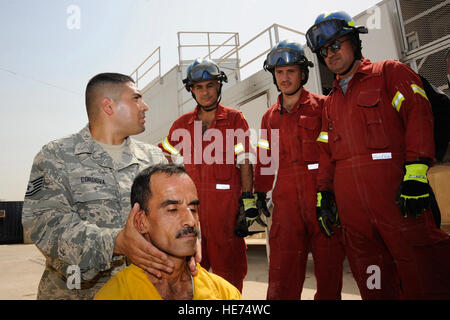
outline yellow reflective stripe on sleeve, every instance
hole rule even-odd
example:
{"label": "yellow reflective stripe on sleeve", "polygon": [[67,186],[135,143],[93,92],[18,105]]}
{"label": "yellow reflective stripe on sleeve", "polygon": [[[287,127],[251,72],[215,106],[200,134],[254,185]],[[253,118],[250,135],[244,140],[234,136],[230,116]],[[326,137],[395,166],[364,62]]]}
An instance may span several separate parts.
{"label": "yellow reflective stripe on sleeve", "polygon": [[242,143],[238,143],[238,144],[234,146],[234,151],[235,155],[239,154],[239,153],[244,151],[244,148]]}
{"label": "yellow reflective stripe on sleeve", "polygon": [[257,146],[265,149],[270,150],[270,145],[268,140],[260,139],[259,140]]}
{"label": "yellow reflective stripe on sleeve", "polygon": [[399,91],[398,90],[392,101],[392,104],[394,108],[395,108],[398,113],[401,107],[402,103],[405,99],[401,92]]}
{"label": "yellow reflective stripe on sleeve", "polygon": [[174,155],[178,155],[180,152],[171,145],[168,139],[168,137],[166,137],[164,141],[162,143],[163,148],[170,153]]}
{"label": "yellow reflective stripe on sleeve", "polygon": [[326,132],[320,132],[320,133],[316,141],[327,143],[328,143],[328,133]]}
{"label": "yellow reflective stripe on sleeve", "polygon": [[421,95],[426,99],[428,100],[428,99],[425,92],[422,88],[415,84],[412,84],[411,87],[413,91],[416,94],[417,93]]}

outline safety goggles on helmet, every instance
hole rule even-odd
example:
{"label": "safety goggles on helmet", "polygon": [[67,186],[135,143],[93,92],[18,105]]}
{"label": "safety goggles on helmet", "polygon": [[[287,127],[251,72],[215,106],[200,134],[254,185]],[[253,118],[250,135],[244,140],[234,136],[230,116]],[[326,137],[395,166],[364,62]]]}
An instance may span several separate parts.
{"label": "safety goggles on helmet", "polygon": [[290,48],[279,48],[274,50],[269,53],[265,62],[264,63],[264,68],[267,70],[271,70],[277,66],[289,65],[298,64],[306,64],[308,61],[302,54],[295,50]]}
{"label": "safety goggles on helmet", "polygon": [[217,78],[222,74],[217,66],[213,64],[208,63],[206,64],[199,64],[193,67],[190,71],[187,77],[192,83],[204,81],[204,80],[215,79]]}
{"label": "safety goggles on helmet", "polygon": [[313,26],[307,31],[306,35],[307,43],[313,52],[317,52],[319,48],[328,42],[346,34],[353,31],[360,32],[364,30],[350,26],[345,20],[339,19],[328,19],[330,20],[325,20]]}

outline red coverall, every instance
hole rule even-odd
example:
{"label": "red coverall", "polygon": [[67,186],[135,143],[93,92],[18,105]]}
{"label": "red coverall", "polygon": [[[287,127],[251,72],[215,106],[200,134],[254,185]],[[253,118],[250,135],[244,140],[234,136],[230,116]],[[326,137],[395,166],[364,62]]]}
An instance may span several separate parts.
{"label": "red coverall", "polygon": [[[198,107],[194,110],[179,117],[173,124],[166,139],[159,145],[162,150],[174,154],[179,154],[183,156],[186,170],[195,183],[200,201],[199,215],[202,238],[202,257],[201,266],[207,270],[211,267],[214,273],[224,278],[236,287],[242,292],[243,282],[247,272],[246,246],[243,238],[237,238],[233,232],[239,205],[238,200],[241,194],[241,180],[240,171],[236,164],[236,157],[249,151],[249,137],[233,136],[233,130],[240,129],[244,132],[249,129],[247,122],[239,110],[226,107],[219,104],[213,121],[203,136],[201,121],[198,117]],[[214,131],[222,136],[211,139],[208,135]],[[188,134],[181,138],[177,136],[182,128]],[[212,154],[215,158],[209,160],[207,154]],[[214,143],[222,147],[213,148]]]}
{"label": "red coverall", "polygon": [[319,147],[316,141],[320,131],[322,108],[325,97],[311,93],[303,88],[299,100],[289,113],[284,108],[281,114],[280,100],[266,111],[262,119],[261,128],[261,138],[258,143],[258,161],[255,171],[255,191],[266,193],[272,189],[275,174],[266,174],[260,170],[270,166],[262,165],[261,153],[266,151],[273,161],[277,157],[276,142],[272,129],[279,129],[279,165],[276,182],[272,196],[274,207],[269,239],[270,246],[268,299],[300,299],[305,277],[308,254],[311,249],[313,255],[315,276],[317,280],[317,292],[314,299],[341,299],[342,278],[344,254],[344,250],[339,241],[339,229],[332,238],[327,238],[320,230],[316,215],[317,192],[316,184],[319,155]]}
{"label": "red coverall", "polygon": [[318,184],[319,190],[334,190],[341,224],[343,228],[344,245],[351,269],[363,299],[388,299],[405,298],[409,299],[450,298],[450,237],[436,227],[430,210],[419,218],[403,217],[395,200],[399,186],[404,176],[404,163],[422,158],[434,158],[433,126],[433,115],[421,81],[417,74],[404,64],[391,60],[373,63],[365,59],[350,81],[345,96],[339,85],[339,78],[335,79],[333,91],[324,104],[322,131],[319,137],[321,151]]}

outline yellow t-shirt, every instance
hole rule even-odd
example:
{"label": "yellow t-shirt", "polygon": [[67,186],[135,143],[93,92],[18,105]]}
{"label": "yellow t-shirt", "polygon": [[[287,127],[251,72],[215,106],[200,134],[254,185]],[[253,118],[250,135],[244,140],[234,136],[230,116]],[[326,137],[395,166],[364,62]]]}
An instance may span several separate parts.
{"label": "yellow t-shirt", "polygon": [[[155,287],[148,278],[144,270],[132,264],[125,268],[108,281],[97,293],[94,299],[97,300],[163,300]],[[194,293],[193,300],[241,300],[241,295],[239,290],[224,279],[217,275],[210,273],[197,264],[198,274],[193,278],[194,284]]]}

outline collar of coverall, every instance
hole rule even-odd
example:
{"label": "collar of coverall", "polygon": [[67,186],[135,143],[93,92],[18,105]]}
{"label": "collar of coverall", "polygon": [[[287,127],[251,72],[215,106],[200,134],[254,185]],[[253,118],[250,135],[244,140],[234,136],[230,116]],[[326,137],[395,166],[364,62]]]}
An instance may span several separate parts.
{"label": "collar of coverall", "polygon": [[[360,66],[356,71],[353,76],[354,76],[359,73],[364,74],[370,74],[372,71],[372,62],[368,59],[363,59]],[[334,90],[335,88],[336,90],[339,86],[339,83],[340,79],[339,75],[337,75],[333,83]]]}
{"label": "collar of coverall", "polygon": [[[296,111],[299,106],[303,104],[307,104],[310,103],[310,98],[309,93],[303,86],[299,99],[293,107],[292,107],[290,112],[295,111]],[[276,109],[281,111],[281,98],[282,94],[281,92],[278,96],[277,102]]]}
{"label": "collar of coverall", "polygon": [[[216,111],[214,119],[215,120],[227,119],[228,118],[228,114],[227,112],[221,104],[219,103],[216,109]],[[192,124],[195,120],[199,120],[198,114],[200,107],[201,106],[197,105],[191,116],[188,121],[189,124]]]}

